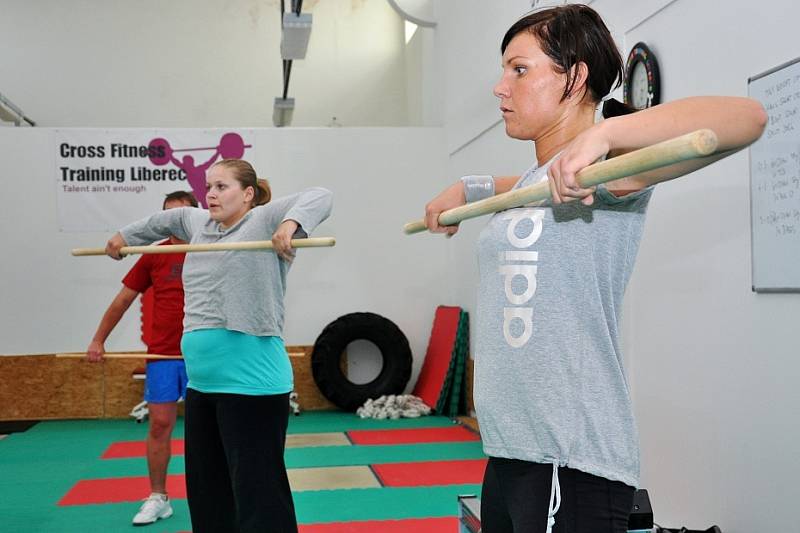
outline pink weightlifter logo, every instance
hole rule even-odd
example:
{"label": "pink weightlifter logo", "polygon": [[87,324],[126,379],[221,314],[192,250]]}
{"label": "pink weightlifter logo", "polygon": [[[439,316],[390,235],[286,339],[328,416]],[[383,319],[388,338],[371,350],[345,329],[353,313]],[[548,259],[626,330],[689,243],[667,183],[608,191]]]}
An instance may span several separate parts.
{"label": "pink weightlifter logo", "polygon": [[[238,159],[242,157],[246,149],[253,146],[249,144],[245,145],[241,136],[236,133],[227,133],[221,136],[218,146],[211,147],[187,148],[173,149],[165,138],[155,138],[149,142],[149,159],[154,166],[163,166],[171,163],[185,172],[188,181],[196,198],[203,208],[207,208],[206,199],[206,170],[219,159]],[[181,152],[208,151],[213,150],[211,157],[201,164],[196,164],[194,157],[188,154],[179,159],[174,154]]]}

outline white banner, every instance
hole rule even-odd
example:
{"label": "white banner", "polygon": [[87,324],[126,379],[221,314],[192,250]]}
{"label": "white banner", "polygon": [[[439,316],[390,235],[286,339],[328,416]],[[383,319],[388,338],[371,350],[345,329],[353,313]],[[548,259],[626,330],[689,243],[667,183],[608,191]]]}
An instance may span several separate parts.
{"label": "white banner", "polygon": [[240,129],[233,131],[229,129],[202,130],[116,129],[56,129],[54,137],[55,168],[60,230],[68,232],[89,231],[110,232],[159,209],[166,194],[178,190],[192,191],[201,206],[205,206],[205,172],[215,162],[224,158],[249,158],[253,149],[253,131]]}

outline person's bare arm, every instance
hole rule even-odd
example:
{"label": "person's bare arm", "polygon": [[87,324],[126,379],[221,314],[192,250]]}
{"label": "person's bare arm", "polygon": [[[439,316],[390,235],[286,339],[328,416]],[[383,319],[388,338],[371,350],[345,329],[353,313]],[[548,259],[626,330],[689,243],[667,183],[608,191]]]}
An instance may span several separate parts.
{"label": "person's bare arm", "polygon": [[716,153],[708,157],[695,159],[606,183],[607,190],[630,192],[685,175],[741,150],[759,138],[767,122],[767,115],[760,103],[753,99],[741,97],[709,97],[686,98],[627,115],[611,118],[601,122],[577,136],[549,169],[554,203],[578,199],[587,199],[589,204],[592,190],[578,188],[574,177],[577,172],[607,154],[611,157],[655,144],[700,129],[711,129],[717,135],[718,145]]}
{"label": "person's bare arm", "polygon": [[124,314],[139,294],[138,292],[131,289],[124,285],[105,312],[100,322],[92,340],[87,348],[86,359],[92,362],[98,362],[102,360],[105,352],[104,343],[110,334],[119,322]]}

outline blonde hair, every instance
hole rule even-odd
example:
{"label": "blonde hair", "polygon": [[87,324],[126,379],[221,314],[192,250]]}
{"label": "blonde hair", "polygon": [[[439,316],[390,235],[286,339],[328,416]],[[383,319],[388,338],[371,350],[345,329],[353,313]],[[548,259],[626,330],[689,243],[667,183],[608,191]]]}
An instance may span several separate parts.
{"label": "blonde hair", "polygon": [[254,197],[250,207],[267,204],[271,199],[271,189],[268,181],[262,178],[258,178],[254,169],[249,162],[239,159],[224,159],[212,165],[222,167],[231,170],[235,179],[239,182],[242,188],[252,187],[254,191]]}

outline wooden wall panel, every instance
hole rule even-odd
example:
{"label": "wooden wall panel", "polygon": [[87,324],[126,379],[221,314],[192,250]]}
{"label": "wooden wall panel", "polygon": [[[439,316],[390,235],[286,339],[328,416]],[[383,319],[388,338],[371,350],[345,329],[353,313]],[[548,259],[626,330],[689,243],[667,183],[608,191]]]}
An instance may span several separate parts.
{"label": "wooden wall panel", "polygon": [[107,360],[103,363],[104,369],[104,418],[127,418],[132,408],[143,400],[144,386],[144,380],[133,380],[133,374],[136,369],[145,367],[142,359],[117,359],[115,360]]}
{"label": "wooden wall panel", "polygon": [[301,406],[301,410],[333,410],[338,408],[324,397],[318,388],[313,378],[311,367],[311,354],[313,350],[313,346],[287,346],[294,373],[295,391],[298,395],[298,402]]}
{"label": "wooden wall panel", "polygon": [[[143,359],[109,359],[102,363],[94,364],[78,359],[61,359],[49,354],[44,355],[0,356],[0,420],[29,420],[87,418],[127,418],[132,408],[142,400],[144,384],[143,380],[134,380],[132,376],[136,369],[143,367]],[[301,410],[329,410],[337,408],[322,396],[313,379],[311,371],[311,358],[312,346],[287,346],[295,377],[295,386]]]}
{"label": "wooden wall panel", "polygon": [[[37,355],[33,356],[0,356],[0,420],[27,420],[82,418],[127,418],[132,408],[142,400],[144,382],[132,378],[134,370],[143,366],[143,360],[108,360],[100,364],[91,364],[79,359],[58,359],[53,355]],[[287,346],[295,377],[295,389],[302,410],[333,410],[337,408],[321,394],[313,379],[311,368],[312,346]],[[468,410],[474,410],[472,391],[473,383],[473,360],[468,358],[466,374]]]}
{"label": "wooden wall panel", "polygon": [[39,355],[35,356],[0,356],[0,420],[32,420],[62,418],[100,418],[103,414],[103,364],[96,365],[74,360],[58,359],[51,355]]}
{"label": "wooden wall panel", "polygon": [[462,416],[458,417],[459,422],[477,432],[479,432],[479,426],[476,417],[472,415],[475,411],[473,398],[474,376],[474,360],[470,356],[467,360],[466,376],[467,398],[467,408],[468,416]]}

